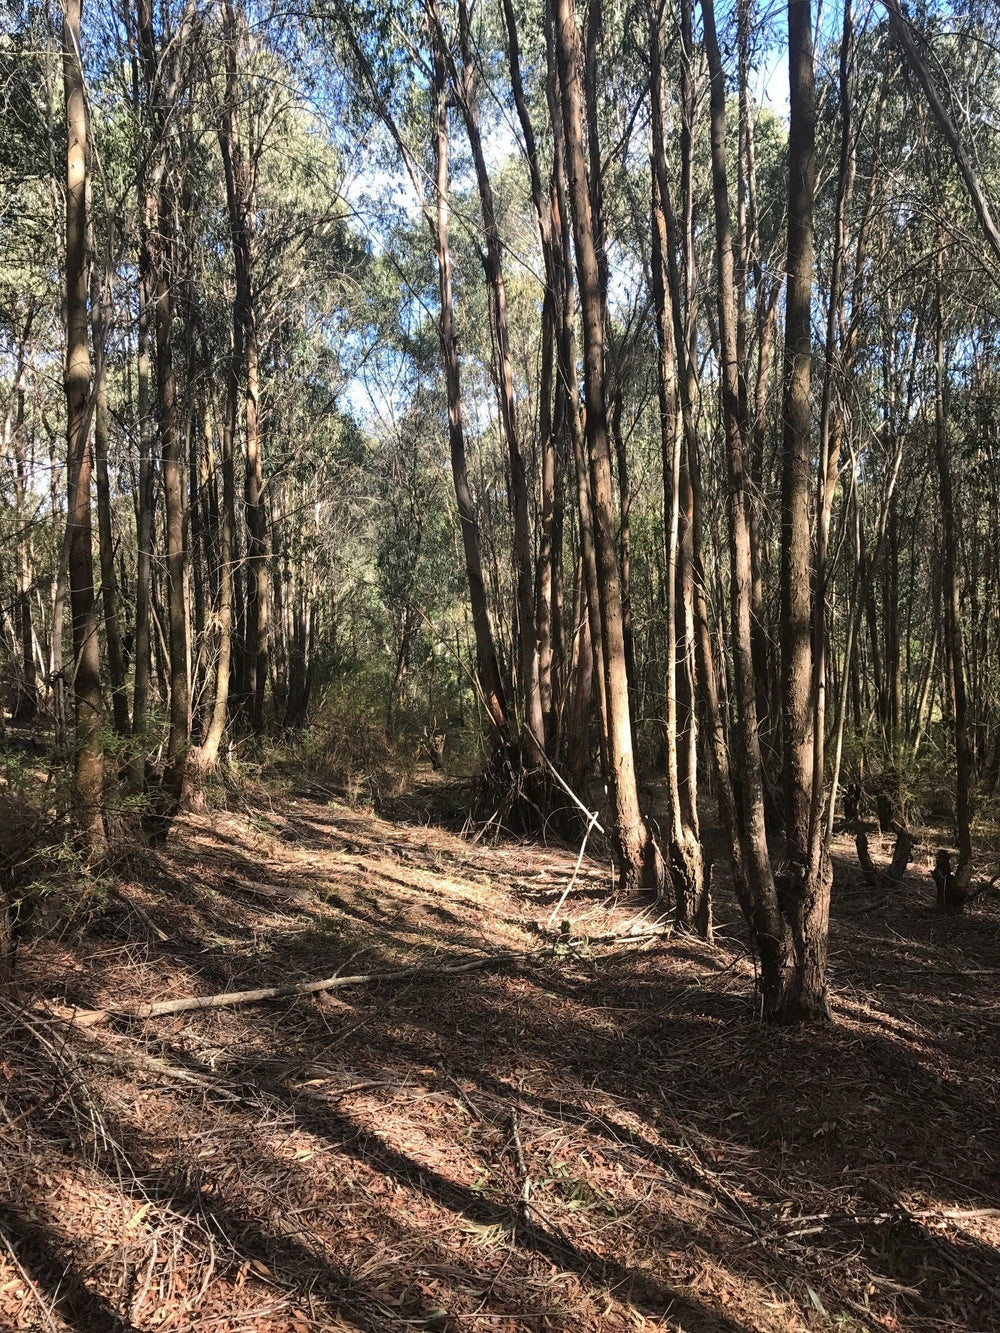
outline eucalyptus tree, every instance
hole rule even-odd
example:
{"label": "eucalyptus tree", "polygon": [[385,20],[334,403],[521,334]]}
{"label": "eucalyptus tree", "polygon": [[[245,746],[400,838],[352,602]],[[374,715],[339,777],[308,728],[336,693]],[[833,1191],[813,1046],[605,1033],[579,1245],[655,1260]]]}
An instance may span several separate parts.
{"label": "eucalyptus tree", "polygon": [[621,573],[616,546],[610,436],[607,409],[605,342],[607,274],[599,248],[602,220],[593,168],[594,118],[585,107],[585,53],[573,0],[553,0],[552,19],[555,35],[555,66],[560,95],[559,122],[552,128],[564,146],[583,337],[585,428],[598,581],[597,591],[603,658],[609,791],[620,882],[627,891],[642,888],[660,892],[664,879],[663,859],[640,807],[625,652]]}
{"label": "eucalyptus tree", "polygon": [[82,53],[82,6],[80,0],[71,0],[64,14],[62,32],[63,72],[67,137],[66,178],[66,344],[65,367],[67,462],[69,498],[67,514],[68,556],[74,651],[73,690],[75,724],[74,829],[87,856],[100,855],[105,845],[102,802],[104,768],[101,733],[103,710],[100,675],[100,656],[94,590],[91,509],[92,454],[90,440],[91,398],[91,361],[88,335],[87,216],[89,126]]}

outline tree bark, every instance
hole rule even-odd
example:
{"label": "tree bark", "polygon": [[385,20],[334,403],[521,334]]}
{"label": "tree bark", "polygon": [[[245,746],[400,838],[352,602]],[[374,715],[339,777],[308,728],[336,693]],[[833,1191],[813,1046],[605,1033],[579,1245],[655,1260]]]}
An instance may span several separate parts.
{"label": "tree bark", "polygon": [[500,737],[507,737],[509,725],[506,696],[488,612],[477,522],[468,479],[462,411],[460,370],[455,330],[449,226],[449,141],[446,60],[441,44],[436,2],[430,1],[433,37],[436,197],[432,223],[439,284],[439,332],[445,370],[452,472],[464,548],[477,656],[477,678],[490,721]]}
{"label": "tree bark", "polygon": [[238,123],[239,85],[238,47],[240,36],[233,0],[224,0],[226,92],[220,140],[224,165],[235,274],[235,299],[233,307],[234,357],[242,382],[245,455],[244,488],[247,534],[247,557],[244,649],[240,665],[240,699],[252,732],[263,730],[264,706],[268,669],[269,616],[269,547],[260,422],[259,352],[256,303],[253,287],[254,263],[252,219],[255,211],[255,171],[242,146]]}
{"label": "tree bark", "polygon": [[[148,716],[152,661],[151,627],[152,605],[152,564],[155,523],[155,474],[152,445],[153,431],[150,384],[150,335],[152,312],[148,222],[143,222],[140,248],[138,294],[139,305],[136,377],[139,455],[137,499],[137,546],[132,733],[141,742],[144,738]],[[140,744],[133,758],[130,785],[135,792],[141,789],[144,777],[144,746]]]}
{"label": "tree bark", "polygon": [[192,758],[201,773],[210,772],[216,767],[220,748],[227,724],[232,660],[233,616],[233,561],[235,522],[235,473],[234,444],[237,428],[239,393],[238,376],[231,357],[228,375],[226,413],[221,432],[222,502],[218,535],[218,593],[217,612],[218,640],[212,712],[198,753]]}
{"label": "tree bark", "polygon": [[[601,770],[606,784],[609,772],[607,698],[605,691],[597,564],[591,498],[591,485],[586,461],[583,416],[579,389],[569,196],[562,125],[562,110],[552,21],[546,22],[547,73],[546,92],[553,133],[553,173],[551,201],[552,268],[557,324],[557,374],[572,453],[577,496],[578,528],[593,671],[598,683],[596,693],[599,709]],[[592,698],[590,687],[580,703],[585,721],[590,717]],[[569,756],[571,769],[588,766],[587,753]]]}
{"label": "tree bark", "polygon": [[125,658],[119,618],[108,462],[109,418],[106,372],[106,292],[95,262],[91,299],[91,317],[95,362],[95,410],[94,451],[103,609],[108,670],[112,692],[113,724],[116,735],[126,737],[131,731],[127,694]]}
{"label": "tree bark", "polygon": [[5,434],[9,425],[12,438],[15,467],[15,511],[17,526],[21,534],[18,546],[16,601],[21,666],[12,718],[17,722],[28,723],[34,720],[38,709],[37,675],[31,598],[33,585],[32,556],[28,512],[28,451],[24,428],[25,408],[25,383],[29,342],[35,309],[32,302],[18,344],[17,360],[12,388],[12,399],[5,422]]}
{"label": "tree bark", "polygon": [[[816,178],[815,135],[816,116],[810,0],[788,0],[790,111],[788,150],[788,224],[784,372],[781,559],[782,753],[785,847],[779,890],[783,912],[791,928],[795,965],[778,1017],[791,1021],[829,1018],[826,973],[832,867],[820,832],[823,773],[814,768],[814,712],[813,637],[824,635],[823,607],[813,606],[811,517],[812,471],[811,381],[811,309],[813,270],[813,205]],[[821,514],[820,547],[826,555]],[[822,569],[818,583],[826,596]]]}
{"label": "tree bark", "polygon": [[956,823],[958,846],[958,862],[949,882],[946,897],[949,911],[959,910],[970,889],[973,851],[971,834],[973,758],[969,730],[969,714],[961,608],[959,517],[955,498],[947,435],[947,369],[945,364],[943,322],[942,259],[939,252],[938,263],[935,350],[936,378],[934,448],[939,480],[943,540],[942,593],[944,617],[944,647],[951,674],[956,774]]}
{"label": "tree bark", "polygon": [[[526,467],[516,418],[507,301],[500,230],[497,222],[493,192],[484,153],[475,96],[475,74],[468,0],[458,0],[460,41],[463,66],[455,81],[474,163],[486,245],[482,261],[491,297],[491,309],[496,346],[497,382],[501,422],[510,467],[513,522],[521,690],[523,713],[527,726],[522,741],[523,752],[538,762],[537,748],[544,745],[545,731],[539,673],[539,648],[535,617],[534,584]],[[444,37],[439,27],[438,40],[443,47]]]}
{"label": "tree bark", "polygon": [[[539,687],[546,742],[553,754],[564,692],[563,631],[559,590],[561,578],[561,495],[558,483],[560,437],[566,420],[566,385],[557,374],[558,312],[557,243],[553,223],[555,185],[547,194],[543,188],[535,130],[523,87],[517,20],[511,0],[503,0],[512,93],[522,132],[545,272],[545,287],[541,315],[541,357],[538,418],[541,493],[535,583],[535,613],[538,648]],[[554,72],[547,71],[547,88]]]}
{"label": "tree bark", "polygon": [[147,108],[150,115],[155,157],[148,188],[151,228],[148,247],[156,373],[158,448],[164,491],[167,603],[166,607],[169,686],[169,725],[164,772],[144,826],[153,839],[162,840],[181,805],[190,743],[190,699],[185,571],[186,562],[184,492],[173,343],[175,236],[176,226],[168,143],[165,135],[164,102],[174,95],[164,87],[165,72],[157,48],[151,0],[137,0],[137,26]]}
{"label": "tree bark", "polygon": [[102,812],[103,761],[100,662],[93,568],[91,501],[91,360],[88,342],[87,189],[88,115],[81,55],[82,0],[67,0],[62,31],[63,76],[67,130],[66,252],[66,337],[65,388],[67,415],[69,578],[73,634],[74,666],[73,687],[75,739],[73,798],[74,831],[80,848],[88,857],[100,854],[106,848]]}
{"label": "tree bark", "polygon": [[614,838],[622,886],[626,891],[643,888],[659,891],[663,878],[662,859],[640,810],[634,757],[625,653],[621,583],[615,537],[613,489],[605,382],[604,316],[605,296],[598,254],[586,151],[587,140],[582,83],[583,57],[574,0],[553,0],[558,71],[562,104],[562,119],[584,337],[586,430],[597,563],[609,751],[609,792],[614,812]]}
{"label": "tree bark", "polygon": [[664,508],[664,584],[666,655],[665,686],[665,751],[670,820],[670,863],[678,924],[691,927],[698,920],[702,934],[710,933],[710,915],[697,809],[697,730],[694,703],[696,684],[695,639],[694,502],[689,468],[683,457],[693,441],[694,429],[682,404],[686,368],[685,347],[676,342],[683,325],[676,267],[668,262],[671,245],[663,193],[667,181],[660,14],[654,11],[650,16],[649,49],[652,138],[651,185],[652,283],[658,350],[658,385]]}
{"label": "tree bark", "polygon": [[736,293],[726,158],[725,85],[716,31],[713,0],[702,0],[710,89],[712,178],[716,237],[717,300],[722,366],[722,401],[729,483],[728,512],[730,560],[730,616],[740,757],[743,767],[740,853],[747,886],[747,900],[752,912],[751,924],[761,961],[761,982],[765,1017],[782,1018],[793,969],[791,935],[779,905],[765,831],[763,769],[758,730],[751,628],[752,563],[747,489],[749,478],[749,430],[740,383],[737,347]]}

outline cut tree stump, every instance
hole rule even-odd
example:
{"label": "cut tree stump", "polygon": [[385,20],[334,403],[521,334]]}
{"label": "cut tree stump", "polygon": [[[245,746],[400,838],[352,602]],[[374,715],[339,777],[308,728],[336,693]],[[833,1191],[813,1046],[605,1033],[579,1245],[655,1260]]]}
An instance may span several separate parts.
{"label": "cut tree stump", "polygon": [[890,865],[884,870],[879,869],[873,862],[869,851],[867,834],[861,827],[855,830],[855,840],[858,859],[867,882],[875,887],[901,883],[908,867],[914,844],[914,838],[907,830],[896,825],[896,840]]}

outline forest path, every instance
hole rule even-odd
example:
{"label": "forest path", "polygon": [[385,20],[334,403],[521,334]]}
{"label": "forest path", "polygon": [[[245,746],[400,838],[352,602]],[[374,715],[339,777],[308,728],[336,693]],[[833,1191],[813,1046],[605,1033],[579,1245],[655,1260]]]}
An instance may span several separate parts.
{"label": "forest path", "polygon": [[[685,1333],[791,1333],[795,1330],[993,1330],[1000,1326],[998,1074],[1000,945],[993,899],[959,922],[932,915],[927,877],[912,876],[888,899],[864,886],[849,860],[839,859],[832,951],[836,1022],[822,1029],[773,1031],[754,1020],[751,967],[733,909],[720,890],[718,945],[660,933],[602,942],[656,924],[652,914],[615,901],[607,868],[586,861],[559,918],[571,920],[570,945],[545,925],[574,870],[575,849],[471,842],[431,826],[386,819],[302,792],[236,813],[190,816],[118,886],[141,912],[113,896],[80,936],[38,940],[20,958],[24,1008],[5,1010],[3,1139],[9,1201],[0,1207],[0,1329],[392,1331],[685,1329]],[[411,979],[247,1006],[81,1026],[75,1012],[346,974],[376,973],[512,951],[533,953],[464,974]]]}

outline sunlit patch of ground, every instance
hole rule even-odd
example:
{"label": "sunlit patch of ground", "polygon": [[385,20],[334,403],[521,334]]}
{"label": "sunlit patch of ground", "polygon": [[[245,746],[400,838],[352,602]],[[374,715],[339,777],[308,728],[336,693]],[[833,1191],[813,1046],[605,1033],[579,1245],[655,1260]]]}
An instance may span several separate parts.
{"label": "sunlit patch of ground", "polygon": [[[680,1330],[693,1333],[990,1331],[1000,1326],[998,1086],[1000,944],[995,898],[984,897],[966,919],[937,918],[922,867],[884,901],[856,873],[849,844],[838,846],[832,953],[835,1023],[820,1030],[769,1030],[755,1020],[752,965],[720,870],[717,879],[718,946],[668,934],[631,935],[656,923],[656,913],[615,900],[606,866],[586,861],[551,931],[548,919],[572,875],[577,849],[471,842],[421,823],[391,823],[362,811],[301,796],[246,813],[189,817],[123,891],[143,914],[114,899],[82,940],[39,940],[21,953],[22,1007],[3,1010],[0,1328],[62,1330],[389,1330]],[[73,1014],[341,974],[368,974],[510,951],[531,955],[464,973],[361,986],[248,1006],[82,1026]]]}

